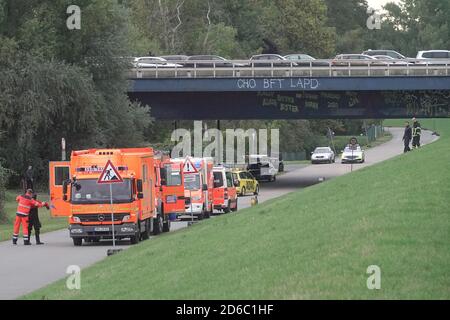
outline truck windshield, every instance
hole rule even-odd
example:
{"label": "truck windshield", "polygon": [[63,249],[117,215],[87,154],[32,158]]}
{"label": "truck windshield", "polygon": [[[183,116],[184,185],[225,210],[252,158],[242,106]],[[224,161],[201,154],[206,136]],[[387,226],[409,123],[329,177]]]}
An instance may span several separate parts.
{"label": "truck windshield", "polygon": [[185,190],[199,190],[200,188],[200,175],[198,174],[184,174],[184,186]]}
{"label": "truck windshield", "polygon": [[218,188],[224,186],[223,175],[221,171],[215,171],[217,172],[213,172],[214,180],[214,188]]}
{"label": "truck windshield", "polygon": [[[110,203],[110,186],[107,184],[98,184],[96,179],[83,179],[81,180],[77,180],[76,184],[72,184],[72,195],[71,200],[73,204],[97,204]],[[113,203],[128,203],[132,201],[132,196],[131,179],[124,179],[123,183],[116,183],[112,184]]]}
{"label": "truck windshield", "polygon": [[181,179],[181,174],[180,169],[176,168],[171,168],[173,167],[169,164],[168,164],[164,166],[165,170],[161,170],[162,174],[166,180],[166,185],[169,186],[180,186],[182,182]]}

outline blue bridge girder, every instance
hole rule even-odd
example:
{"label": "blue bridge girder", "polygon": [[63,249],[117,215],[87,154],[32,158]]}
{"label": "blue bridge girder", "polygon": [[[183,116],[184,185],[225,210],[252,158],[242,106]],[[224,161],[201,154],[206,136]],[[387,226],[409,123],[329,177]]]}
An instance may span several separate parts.
{"label": "blue bridge girder", "polygon": [[424,75],[422,76],[408,76],[304,77],[217,77],[130,78],[128,94],[132,100],[151,107],[151,115],[157,119],[178,120],[239,119],[335,119],[354,118],[358,119],[377,118],[436,117],[450,117],[450,75]]}

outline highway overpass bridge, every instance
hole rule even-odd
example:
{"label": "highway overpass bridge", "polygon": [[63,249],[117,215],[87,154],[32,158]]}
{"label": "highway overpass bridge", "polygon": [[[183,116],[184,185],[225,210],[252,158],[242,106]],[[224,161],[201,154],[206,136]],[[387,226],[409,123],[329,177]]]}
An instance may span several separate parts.
{"label": "highway overpass bridge", "polygon": [[261,68],[235,66],[226,68],[204,67],[163,69],[133,69],[129,75],[129,95],[131,99],[150,106],[152,116],[158,119],[183,120],[235,119],[330,119],[405,118],[415,116],[423,118],[432,117],[450,117],[450,63],[445,65],[409,65],[325,66],[314,67],[272,66]]}

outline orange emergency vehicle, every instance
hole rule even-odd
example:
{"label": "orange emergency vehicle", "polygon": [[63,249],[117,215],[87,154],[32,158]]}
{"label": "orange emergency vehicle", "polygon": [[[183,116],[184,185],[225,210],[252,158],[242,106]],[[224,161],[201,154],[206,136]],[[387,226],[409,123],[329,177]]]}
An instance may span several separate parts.
{"label": "orange emergency vehicle", "polygon": [[178,216],[185,214],[185,194],[183,180],[183,163],[172,161],[168,156],[158,161],[159,171],[158,173],[157,171],[160,200],[161,200],[162,212],[169,217],[168,222],[176,220]]}
{"label": "orange emergency vehicle", "polygon": [[186,199],[185,210],[185,214],[196,216],[198,220],[202,220],[204,218],[209,218],[213,211],[213,169],[214,163],[213,158],[206,157],[202,158],[190,157],[184,158],[172,159],[172,161],[182,164],[183,172],[184,195]]}
{"label": "orange emergency vehicle", "polygon": [[[92,149],[72,152],[70,161],[64,162],[50,162],[50,187],[51,215],[57,217],[65,216],[69,217],[69,232],[75,246],[81,246],[83,241],[98,241],[102,239],[112,239],[112,228],[114,227],[115,239],[129,238],[132,244],[149,238],[150,234],[158,234],[167,230],[168,217],[164,216],[156,197],[156,180],[153,148],[132,148],[130,149]],[[110,184],[99,184],[98,180],[108,160],[114,165],[123,180],[122,182],[112,184],[112,205],[110,204]],[[114,215],[114,221],[112,221],[112,211]]]}
{"label": "orange emergency vehicle", "polygon": [[228,213],[231,211],[237,211],[238,205],[238,200],[236,188],[240,181],[234,181],[233,176],[231,170],[222,166],[218,166],[213,168],[214,185],[213,194],[213,201],[214,209]]}

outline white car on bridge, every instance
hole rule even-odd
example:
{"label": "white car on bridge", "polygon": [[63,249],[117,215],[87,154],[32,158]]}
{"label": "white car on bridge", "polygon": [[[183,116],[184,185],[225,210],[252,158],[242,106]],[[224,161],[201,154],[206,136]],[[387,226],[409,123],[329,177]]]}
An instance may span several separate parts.
{"label": "white car on bridge", "polygon": [[179,68],[184,67],[180,64],[172,63],[167,61],[166,59],[159,57],[136,57],[134,60],[133,64],[135,68]]}

